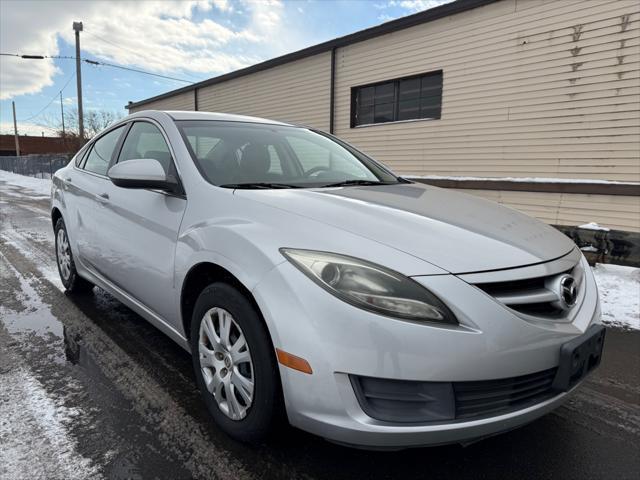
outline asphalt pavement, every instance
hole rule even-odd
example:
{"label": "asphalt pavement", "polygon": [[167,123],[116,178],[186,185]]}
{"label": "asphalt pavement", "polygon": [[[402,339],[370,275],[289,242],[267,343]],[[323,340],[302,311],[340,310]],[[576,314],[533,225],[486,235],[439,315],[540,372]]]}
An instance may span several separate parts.
{"label": "asphalt pavement", "polygon": [[[251,478],[271,479],[416,478],[510,478],[589,478],[640,479],[640,332],[609,329],[602,365],[561,408],[525,427],[466,446],[455,445],[390,452],[373,452],[349,449],[285,426],[266,444],[253,448],[230,440],[212,424],[195,384],[189,355],[147,322],[99,288],[89,295],[76,297],[65,294],[57,277],[47,200],[0,182],[0,478],[8,480],[38,476],[48,479],[82,477],[123,479]],[[50,410],[54,412],[49,424],[39,417]],[[23,462],[24,452],[33,452],[33,458]],[[55,422],[56,431],[45,431]],[[60,436],[68,437],[65,444],[60,443]]]}

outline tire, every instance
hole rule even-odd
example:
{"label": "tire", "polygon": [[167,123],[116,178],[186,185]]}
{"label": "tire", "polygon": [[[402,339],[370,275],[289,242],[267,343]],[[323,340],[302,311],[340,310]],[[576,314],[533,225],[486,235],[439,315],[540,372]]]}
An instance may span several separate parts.
{"label": "tire", "polygon": [[[191,335],[190,342],[196,379],[206,405],[216,424],[231,437],[242,442],[257,444],[266,439],[281,419],[283,408],[281,388],[277,365],[271,340],[261,316],[243,293],[227,283],[213,283],[203,290],[196,302],[191,323]],[[246,342],[249,360],[245,360],[246,352],[233,354],[234,349],[224,345],[221,327],[223,321],[230,325],[229,343],[242,344],[242,337]],[[253,382],[251,403],[247,402],[241,390],[236,385],[246,384],[246,379]],[[205,316],[210,320],[209,327],[214,327],[215,333],[208,334]],[[225,401],[229,393],[235,397],[236,401]],[[227,314],[231,316],[231,323]]]}
{"label": "tire", "polygon": [[59,218],[54,228],[55,238],[55,242],[56,262],[61,280],[66,290],[71,293],[86,293],[91,291],[94,286],[92,283],[79,276],[76,269],[65,224],[62,218]]}

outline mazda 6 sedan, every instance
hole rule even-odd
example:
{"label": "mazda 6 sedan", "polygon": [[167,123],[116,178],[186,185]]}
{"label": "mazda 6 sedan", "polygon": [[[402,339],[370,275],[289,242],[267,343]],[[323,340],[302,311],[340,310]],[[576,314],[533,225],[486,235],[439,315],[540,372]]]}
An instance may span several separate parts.
{"label": "mazda 6 sedan", "polygon": [[604,338],[596,285],[588,264],[578,248],[559,231],[521,213],[480,198],[407,180],[338,138],[314,129],[251,117],[199,112],[145,111],[127,117],[92,139],[53,179],[51,209],[59,274],[66,289],[74,293],[100,286],[192,353],[195,375],[205,403],[218,427],[237,440],[260,443],[282,421],[340,444],[389,449],[470,441],[520,426],[555,409],[600,361]]}

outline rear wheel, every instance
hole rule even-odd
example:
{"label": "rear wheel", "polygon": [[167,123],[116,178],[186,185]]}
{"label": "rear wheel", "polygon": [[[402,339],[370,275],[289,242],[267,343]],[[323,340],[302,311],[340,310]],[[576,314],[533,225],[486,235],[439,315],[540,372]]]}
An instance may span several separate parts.
{"label": "rear wheel", "polygon": [[83,293],[88,292],[92,289],[94,285],[78,275],[74,261],[65,224],[61,217],[56,223],[54,231],[55,233],[55,243],[56,257],[59,274],[62,282],[66,290],[72,293]]}
{"label": "rear wheel", "polygon": [[278,419],[281,411],[281,392],[277,368],[269,335],[262,320],[252,304],[239,290],[225,283],[214,283],[205,288],[196,302],[191,325],[191,348],[196,379],[208,409],[218,426],[233,438],[241,441],[255,443],[265,439]]}

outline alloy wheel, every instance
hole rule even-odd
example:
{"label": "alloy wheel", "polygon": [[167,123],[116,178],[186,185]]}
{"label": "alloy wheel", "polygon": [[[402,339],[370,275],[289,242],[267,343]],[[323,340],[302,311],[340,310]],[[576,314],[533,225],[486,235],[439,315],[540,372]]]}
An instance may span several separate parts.
{"label": "alloy wheel", "polygon": [[207,390],[213,395],[220,410],[229,418],[237,421],[245,418],[253,402],[254,388],[254,370],[251,356],[245,335],[231,313],[224,309],[215,306],[206,312],[200,324],[198,343],[200,366]]}
{"label": "alloy wheel", "polygon": [[71,255],[69,243],[64,228],[59,228],[57,235],[57,255],[58,265],[60,269],[60,273],[65,281],[69,279],[71,272]]}

